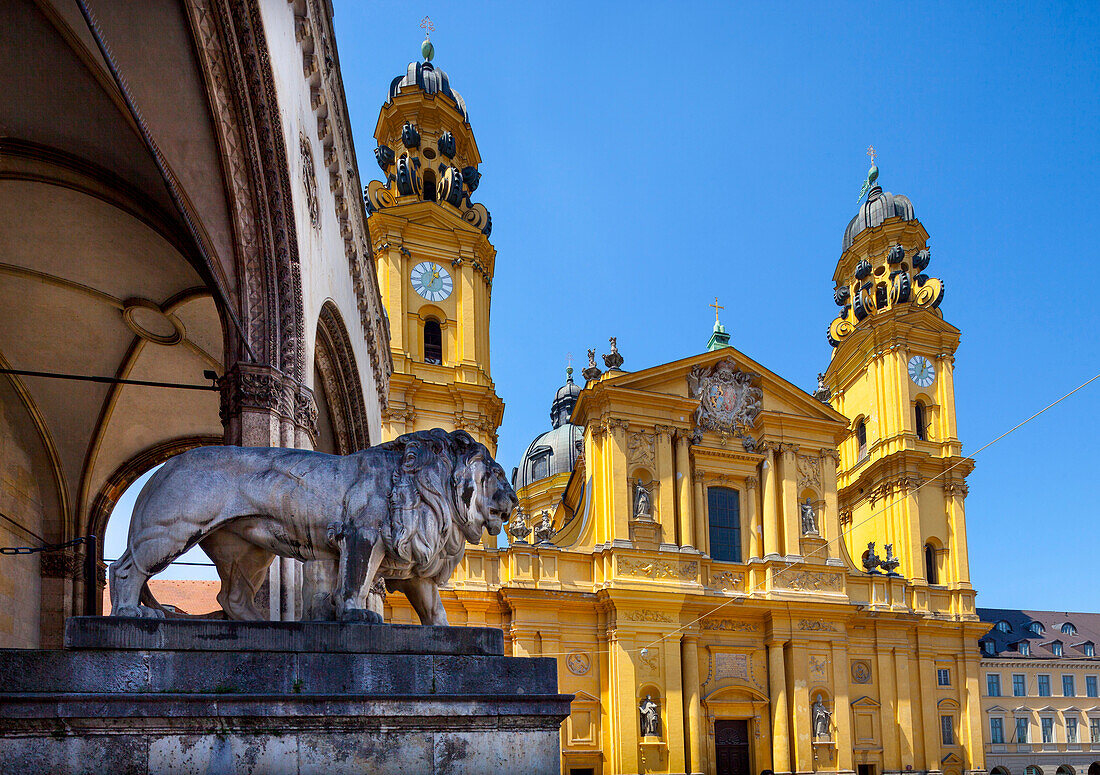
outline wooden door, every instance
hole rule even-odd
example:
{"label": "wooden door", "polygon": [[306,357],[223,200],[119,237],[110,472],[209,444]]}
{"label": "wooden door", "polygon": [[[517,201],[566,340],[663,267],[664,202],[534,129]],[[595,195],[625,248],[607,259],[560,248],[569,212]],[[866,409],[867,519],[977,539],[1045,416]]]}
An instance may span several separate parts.
{"label": "wooden door", "polygon": [[717,770],[717,775],[751,775],[750,770],[748,720],[728,720],[715,722],[715,731]]}

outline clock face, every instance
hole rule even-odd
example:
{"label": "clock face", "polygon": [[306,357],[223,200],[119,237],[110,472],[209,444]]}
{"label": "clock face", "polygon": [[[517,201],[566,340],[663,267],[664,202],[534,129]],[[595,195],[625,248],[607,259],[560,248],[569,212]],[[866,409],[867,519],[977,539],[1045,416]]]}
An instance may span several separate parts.
{"label": "clock face", "polygon": [[414,267],[411,273],[411,280],[414,290],[422,297],[430,301],[438,302],[446,299],[450,296],[453,286],[451,277],[443,267],[433,262],[421,262]]}
{"label": "clock face", "polygon": [[915,384],[921,387],[929,387],[933,382],[935,378],[935,370],[931,362],[926,358],[922,356],[913,356],[908,363],[908,372],[910,377]]}

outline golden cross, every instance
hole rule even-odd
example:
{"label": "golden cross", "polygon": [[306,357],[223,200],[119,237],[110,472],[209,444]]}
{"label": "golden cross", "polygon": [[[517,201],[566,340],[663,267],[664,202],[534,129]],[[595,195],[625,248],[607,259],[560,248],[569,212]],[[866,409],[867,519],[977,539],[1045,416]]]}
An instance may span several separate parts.
{"label": "golden cross", "polygon": [[716,323],[719,322],[718,313],[719,310],[724,309],[724,306],[718,304],[718,299],[716,296],[714,303],[708,306],[715,308],[715,315]]}
{"label": "golden cross", "polygon": [[572,366],[573,355],[572,352],[568,352],[567,355],[567,365],[570,369]]}
{"label": "golden cross", "polygon": [[426,39],[430,39],[430,32],[435,30],[434,24],[432,22],[429,16],[425,16],[421,21],[419,26],[425,30]]}
{"label": "golden cross", "polygon": [[870,158],[873,166],[875,164],[876,156],[876,152],[873,146],[874,145],[870,145],[867,150],[867,154]]}

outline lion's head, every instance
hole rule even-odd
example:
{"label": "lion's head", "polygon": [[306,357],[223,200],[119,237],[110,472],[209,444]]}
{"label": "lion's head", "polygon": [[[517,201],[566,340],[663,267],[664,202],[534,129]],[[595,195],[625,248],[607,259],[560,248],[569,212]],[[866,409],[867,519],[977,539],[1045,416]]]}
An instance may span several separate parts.
{"label": "lion's head", "polygon": [[495,462],[486,447],[462,430],[451,432],[435,429],[406,434],[382,446],[401,453],[401,462],[394,476],[394,486],[391,495],[391,517],[387,541],[394,556],[417,566],[428,575],[461,557],[463,540],[477,544],[485,530],[496,536],[518,501],[501,466]]}
{"label": "lion's head", "polygon": [[492,457],[487,448],[462,431],[451,433],[456,452],[454,476],[457,515],[455,522],[467,540],[472,543],[479,542],[483,529],[493,535],[499,534],[504,523],[518,503],[518,499],[505,474],[504,470]]}

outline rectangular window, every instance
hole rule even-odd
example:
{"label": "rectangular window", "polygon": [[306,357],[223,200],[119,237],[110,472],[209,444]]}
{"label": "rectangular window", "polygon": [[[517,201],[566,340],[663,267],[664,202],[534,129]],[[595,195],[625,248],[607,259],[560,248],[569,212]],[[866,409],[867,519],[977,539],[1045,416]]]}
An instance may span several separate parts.
{"label": "rectangular window", "polygon": [[1047,697],[1051,696],[1050,678],[1049,675],[1037,675],[1038,683],[1038,696]]}
{"label": "rectangular window", "polygon": [[937,680],[939,686],[950,686],[950,669],[942,668],[937,670]]}
{"label": "rectangular window", "polygon": [[990,718],[990,742],[994,744],[1004,744],[1004,732],[1003,719],[999,718]]}
{"label": "rectangular window", "polygon": [[1013,696],[1020,697],[1026,696],[1026,675],[1022,674],[1013,674]]}
{"label": "rectangular window", "polygon": [[1100,744],[1100,718],[1089,718],[1091,743],[1095,744]]}
{"label": "rectangular window", "polygon": [[1075,691],[1075,680],[1073,675],[1063,675],[1062,680],[1063,696],[1068,697],[1072,697],[1076,696]]}
{"label": "rectangular window", "polygon": [[1048,718],[1041,718],[1041,725],[1042,743],[1053,743],[1053,718],[1046,717]]}
{"label": "rectangular window", "polygon": [[1000,678],[999,674],[987,674],[987,696],[992,697],[997,697],[1001,696]]}
{"label": "rectangular window", "polygon": [[741,535],[739,513],[739,494],[737,490],[720,487],[711,487],[707,489],[710,545],[710,554],[713,559],[730,562],[742,562]]}
{"label": "rectangular window", "polygon": [[1029,735],[1028,731],[1029,727],[1029,722],[1027,718],[1016,718],[1016,742],[1023,744],[1027,744]]}
{"label": "rectangular window", "polygon": [[1077,728],[1078,722],[1077,718],[1068,717],[1065,719],[1066,729],[1066,742],[1069,744],[1074,744],[1078,742]]}
{"label": "rectangular window", "polygon": [[953,717],[949,715],[941,716],[941,740],[943,745],[948,746],[954,745],[954,740]]}
{"label": "rectangular window", "polygon": [[1098,681],[1097,676],[1091,675],[1086,677],[1086,694],[1088,697],[1095,698],[1098,696]]}

